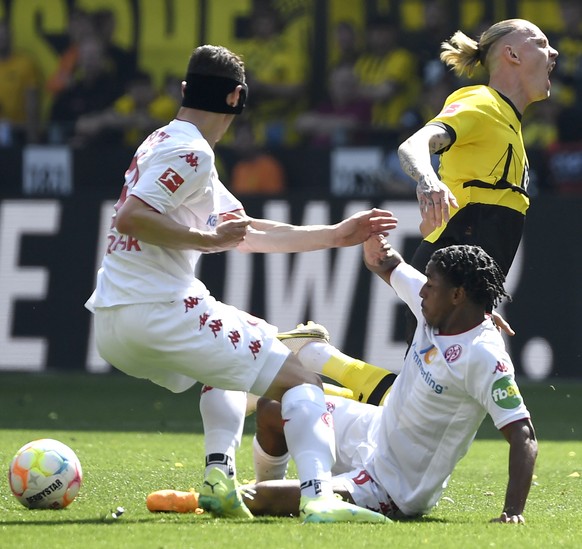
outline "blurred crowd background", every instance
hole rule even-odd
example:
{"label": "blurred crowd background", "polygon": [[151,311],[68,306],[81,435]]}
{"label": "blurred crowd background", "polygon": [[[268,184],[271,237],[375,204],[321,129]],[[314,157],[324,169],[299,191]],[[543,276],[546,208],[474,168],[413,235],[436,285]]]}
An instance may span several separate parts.
{"label": "blurred crowd background", "polygon": [[223,44],[244,56],[250,92],[247,107],[216,150],[222,178],[236,194],[283,194],[292,192],[295,182],[291,176],[287,151],[332,151],[341,147],[372,148],[382,150],[382,185],[388,194],[407,196],[414,192],[412,182],[400,171],[396,151],[398,144],[438,112],[448,94],[461,85],[486,82],[486,74],[478,72],[470,82],[459,80],[439,62],[440,44],[458,29],[475,38],[496,20],[513,17],[527,18],[540,26],[560,54],[552,76],[552,99],[533,105],[523,117],[523,133],[530,163],[533,193],[582,193],[582,0],[520,0],[497,2],[486,0],[6,0],[0,2],[0,148],[16,148],[32,144],[65,145],[77,150],[102,147],[128,148],[130,154],[149,132],[173,118],[180,104],[180,85],[190,51],[202,43]]}

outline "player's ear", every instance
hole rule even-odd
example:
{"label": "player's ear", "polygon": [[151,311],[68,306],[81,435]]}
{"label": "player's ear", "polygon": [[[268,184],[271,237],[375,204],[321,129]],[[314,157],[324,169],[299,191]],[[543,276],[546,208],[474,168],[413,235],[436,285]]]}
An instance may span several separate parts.
{"label": "player's ear", "polygon": [[518,54],[515,51],[511,45],[506,45],[504,49],[504,55],[510,63],[519,64],[520,62]]}
{"label": "player's ear", "polygon": [[247,96],[248,90],[247,86],[239,84],[232,92],[227,95],[226,101],[229,106],[234,108],[238,107],[241,111],[245,104]]}
{"label": "player's ear", "polygon": [[458,305],[464,302],[467,296],[466,293],[465,289],[461,286],[457,287],[453,287],[451,293],[451,298],[454,305]]}
{"label": "player's ear", "polygon": [[242,87],[241,85],[238,85],[232,92],[227,95],[226,101],[229,106],[235,108],[238,104]]}

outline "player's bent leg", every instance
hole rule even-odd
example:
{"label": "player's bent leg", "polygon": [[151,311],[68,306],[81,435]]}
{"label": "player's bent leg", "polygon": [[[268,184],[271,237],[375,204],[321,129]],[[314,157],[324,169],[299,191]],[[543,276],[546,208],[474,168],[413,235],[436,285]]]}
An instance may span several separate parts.
{"label": "player's bent leg", "polygon": [[281,404],[276,401],[262,398],[257,401],[256,430],[253,441],[253,462],[256,482],[285,478],[290,458],[284,433],[281,415]]}
{"label": "player's bent leg", "polygon": [[353,391],[350,389],[336,385],[324,382],[323,385],[325,395],[330,396],[336,396],[345,398],[353,400],[357,400],[354,395]]}
{"label": "player's bent leg", "polygon": [[277,338],[285,344],[296,356],[300,350],[308,343],[316,342],[329,343],[330,339],[329,333],[325,327],[312,321],[308,321],[307,324],[300,324],[294,329],[288,332],[281,332],[277,334]]}
{"label": "player's bent leg", "polygon": [[305,325],[301,324],[294,330],[278,334],[278,338],[295,354],[306,368],[336,381],[352,392],[352,396],[340,394],[361,402],[377,405],[382,404],[390,390],[396,375],[389,371],[353,358],[343,353],[329,343],[329,334],[326,328],[321,325],[309,322]]}
{"label": "player's bent leg", "polygon": [[254,515],[287,516],[299,516],[307,523],[360,522],[372,523],[391,523],[390,519],[381,514],[345,501],[337,494],[324,497],[308,497],[300,495],[300,489],[298,481],[284,480],[272,480],[254,484],[247,487],[253,494],[253,499],[247,502]]}
{"label": "player's bent leg", "polygon": [[268,480],[249,485],[246,487],[253,495],[252,499],[247,500],[247,504],[254,516],[260,516],[264,515],[273,516],[299,516],[300,489],[298,480]]}
{"label": "player's bent leg", "polygon": [[396,374],[384,369],[350,357],[334,348],[334,353],[323,367],[323,374],[337,381],[352,392],[354,400],[375,405],[383,404],[396,378]]}
{"label": "player's bent leg", "polygon": [[[297,467],[300,483],[300,494],[299,515],[306,522],[326,523],[331,522],[389,522],[383,515],[342,500],[334,495],[331,468],[335,461],[335,440],[332,416],[327,410],[325,399],[318,375],[303,368],[291,354],[265,396],[274,398],[282,392],[281,409],[284,436]],[[271,442],[281,435],[279,430],[274,429],[275,436],[271,438]],[[268,414],[257,413],[258,417]]]}

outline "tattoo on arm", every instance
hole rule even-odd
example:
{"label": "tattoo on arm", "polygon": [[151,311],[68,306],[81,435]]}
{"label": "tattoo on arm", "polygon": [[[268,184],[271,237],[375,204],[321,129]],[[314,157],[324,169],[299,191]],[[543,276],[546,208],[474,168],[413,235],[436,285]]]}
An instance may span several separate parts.
{"label": "tattoo on arm", "polygon": [[434,171],[431,164],[430,155],[438,152],[446,148],[451,142],[450,134],[447,131],[436,126],[432,126],[435,130],[426,142],[426,137],[420,137],[416,141],[413,136],[407,143],[405,147],[401,146],[398,150],[398,154],[401,166],[404,172],[418,182],[423,178],[431,179],[429,174]]}
{"label": "tattoo on arm", "polygon": [[404,172],[411,177],[416,180],[418,179],[418,171],[416,167],[406,153],[399,149],[398,154],[401,166]]}
{"label": "tattoo on arm", "polygon": [[445,138],[441,134],[434,136],[434,138],[429,141],[429,149],[431,154],[435,154],[440,151],[446,148],[450,142],[450,138],[446,132],[444,132]]}

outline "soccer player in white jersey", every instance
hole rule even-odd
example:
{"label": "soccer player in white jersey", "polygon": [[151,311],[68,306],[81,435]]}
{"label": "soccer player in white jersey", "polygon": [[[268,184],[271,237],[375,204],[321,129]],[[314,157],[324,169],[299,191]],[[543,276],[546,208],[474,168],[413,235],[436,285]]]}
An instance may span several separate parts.
{"label": "soccer player in white jersey", "polygon": [[224,47],[207,45],[197,48],[190,57],[186,78],[182,85],[183,103],[174,121],[152,133],[137,150],[125,177],[125,182],[108,235],[109,244],[97,277],[97,288],[86,305],[94,314],[98,351],[106,361],[129,375],[150,380],[177,393],[186,390],[199,381],[217,389],[213,398],[226,400],[223,417],[211,417],[207,445],[205,480],[200,492],[200,505],[217,516],[253,518],[243,501],[235,475],[233,452],[244,416],[244,392],[248,391],[280,401],[287,420],[285,429],[290,451],[297,463],[303,486],[304,520],[319,522],[351,521],[384,522],[384,516],[338,500],[333,496],[330,471],[334,461],[333,427],[327,413],[320,377],[302,367],[297,358],[276,338],[278,328],[214,299],[194,271],[201,254],[237,249],[244,252],[299,252],[360,244],[373,234],[386,233],[396,226],[396,220],[389,211],[376,209],[360,212],[334,225],[298,226],[247,217],[240,202],[220,183],[214,164],[214,147],[244,106],[247,91],[243,61]]}
{"label": "soccer player in white jersey", "polygon": [[[395,518],[416,516],[428,513],[437,503],[455,466],[468,450],[487,413],[509,443],[509,477],[502,513],[493,520],[505,523],[524,523],[523,512],[530,487],[537,453],[537,444],[530,416],[514,379],[514,369],[499,331],[487,312],[505,296],[503,273],[497,264],[480,247],[465,245],[450,246],[434,252],[424,275],[405,263],[382,236],[372,236],[364,245],[365,265],[390,285],[415,314],[418,324],[410,350],[383,406],[378,407],[339,397],[328,397],[328,407],[335,425],[337,460],[334,469],[334,489],[349,501]],[[258,483],[253,486],[256,493],[249,506],[255,514],[296,514],[300,506],[297,487],[292,481],[275,481],[284,477],[288,456],[278,403],[262,399],[258,402],[255,467]],[[297,355],[305,366],[315,370],[336,351],[329,343],[306,340]]]}

